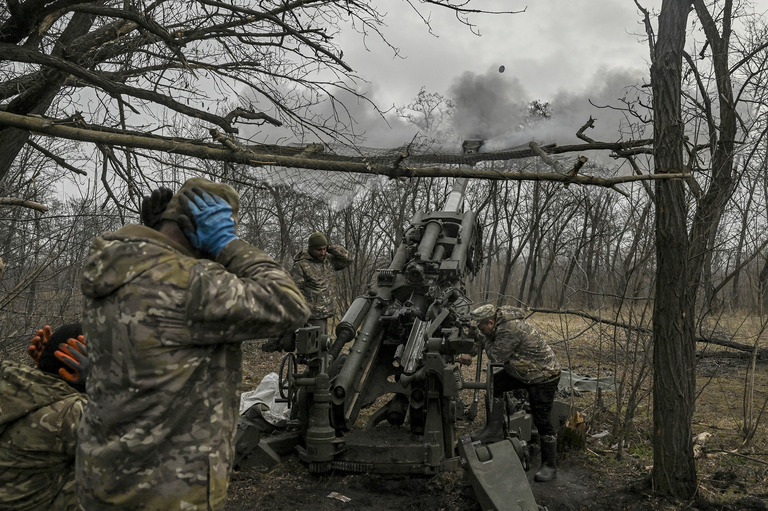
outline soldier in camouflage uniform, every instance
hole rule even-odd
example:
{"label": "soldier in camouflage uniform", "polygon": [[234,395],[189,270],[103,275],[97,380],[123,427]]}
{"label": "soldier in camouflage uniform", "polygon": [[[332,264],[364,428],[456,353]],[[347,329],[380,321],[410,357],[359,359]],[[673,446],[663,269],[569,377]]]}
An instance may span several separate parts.
{"label": "soldier in camouflage uniform", "polygon": [[322,333],[328,333],[328,319],[336,314],[336,302],[332,284],[335,277],[335,273],[349,266],[353,260],[346,249],[340,245],[334,244],[329,244],[325,235],[319,232],[315,232],[309,237],[307,250],[302,251],[294,257],[294,264],[291,275],[312,309],[309,324],[320,326]]}
{"label": "soldier in camouflage uniform", "polygon": [[80,324],[71,324],[59,328],[51,334],[47,343],[40,345],[36,367],[9,360],[0,361],[0,510],[29,511],[46,510],[73,511],[78,509],[75,488],[75,455],[77,432],[87,398],[82,392],[86,375],[84,368],[87,360],[83,343],[78,346],[76,339],[82,332]]}
{"label": "soldier in camouflage uniform", "polygon": [[116,232],[104,234],[92,243],[83,274],[84,326],[93,363],[88,383],[89,402],[82,422],[77,461],[78,495],[82,509],[161,510],[215,510],[224,508],[234,449],[233,443],[238,412],[237,384],[242,380],[242,341],[279,334],[304,324],[310,311],[290,276],[265,252],[237,238],[235,233],[240,196],[231,187],[195,177],[184,184],[167,205],[155,230],[139,225],[127,225]]}
{"label": "soldier in camouflage uniform", "polygon": [[[471,318],[485,338],[484,348],[491,362],[504,364],[504,369],[493,374],[493,400],[486,426],[482,431],[472,435],[472,439],[488,443],[501,440],[503,436],[503,402],[501,398],[505,392],[522,388],[527,391],[534,423],[540,436],[542,459],[541,469],[535,474],[535,481],[548,481],[556,478],[556,459],[557,437],[550,416],[560,377],[561,367],[552,349],[526,320],[524,311],[511,305],[497,308],[491,304],[485,304],[472,311]],[[466,364],[471,359],[468,355],[460,357],[460,361]]]}

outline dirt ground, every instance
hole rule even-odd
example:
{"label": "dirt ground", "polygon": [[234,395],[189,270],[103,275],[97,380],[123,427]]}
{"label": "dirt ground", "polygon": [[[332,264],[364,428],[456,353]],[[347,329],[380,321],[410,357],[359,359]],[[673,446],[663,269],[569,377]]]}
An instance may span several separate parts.
{"label": "dirt ground", "polygon": [[[319,476],[310,474],[294,455],[269,472],[245,471],[236,473],[231,481],[226,511],[245,511],[261,509],[280,511],[317,510],[378,511],[482,511],[470,484],[465,481],[462,473],[448,473],[430,477],[333,474]],[[713,502],[704,498],[691,503],[674,505],[651,495],[649,480],[649,467],[642,467],[639,463],[617,464],[598,455],[581,452],[572,452],[561,455],[557,480],[547,483],[533,482],[533,468],[527,475],[538,505],[550,511],[670,511],[682,509],[709,511],[755,511],[768,510],[768,494],[753,496],[742,496],[727,504]]]}
{"label": "dirt ground", "polygon": [[[403,511],[418,510],[475,511],[481,509],[471,486],[465,482],[462,473],[449,473],[431,477],[332,474],[320,476],[310,475],[294,456],[268,473],[245,471],[235,474],[230,485],[228,511],[241,511],[261,509],[280,510],[314,510],[323,511],[340,510],[361,511],[366,510]],[[675,509],[652,501],[643,487],[644,474],[640,472],[619,475],[609,474],[602,470],[594,470],[592,461],[582,454],[573,454],[561,459],[558,479],[548,483],[533,483],[533,469],[527,473],[537,503],[550,511],[603,510],[626,510]],[[338,500],[337,494],[350,501]]]}
{"label": "dirt ground", "polygon": [[[268,471],[244,470],[235,473],[231,480],[226,511],[270,510],[361,511],[365,510],[400,511],[418,510],[473,511],[482,510],[471,487],[461,471],[430,476],[391,476],[387,475],[332,473],[319,475],[310,473],[295,455],[289,455],[280,464]],[[558,478],[545,484],[532,481],[539,460],[534,460],[532,469],[527,474],[538,505],[550,511],[605,510],[647,511],[652,510],[667,511],[682,509],[709,511],[731,511],[768,510],[768,494],[748,490],[745,485],[743,471],[737,467],[721,469],[722,461],[699,462],[700,493],[694,502],[675,505],[652,497],[650,485],[651,452],[625,452],[619,461],[609,446],[588,437],[585,449],[560,452]],[[263,353],[257,342],[249,344],[245,351],[243,390],[255,389],[263,375],[279,367],[280,353]],[[757,466],[754,477],[765,479],[764,466]],[[481,415],[471,429],[482,426],[485,420]],[[728,499],[720,498],[727,493]]]}

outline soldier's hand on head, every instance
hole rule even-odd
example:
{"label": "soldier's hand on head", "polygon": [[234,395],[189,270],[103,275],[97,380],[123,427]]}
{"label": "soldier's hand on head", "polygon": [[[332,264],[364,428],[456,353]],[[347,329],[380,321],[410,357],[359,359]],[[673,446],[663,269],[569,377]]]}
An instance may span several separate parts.
{"label": "soldier's hand on head", "polygon": [[84,383],[88,373],[89,361],[87,355],[87,350],[83,335],[79,335],[77,339],[71,338],[65,343],[59,344],[59,349],[55,351],[54,356],[70,369],[70,371],[64,368],[59,368],[59,374],[61,378],[68,382],[79,384]]}
{"label": "soldier's hand on head", "polygon": [[155,230],[162,219],[162,215],[173,196],[173,191],[165,187],[161,187],[152,191],[150,196],[143,196],[141,207],[141,223]]}
{"label": "soldier's hand on head", "polygon": [[52,331],[51,326],[47,325],[38,330],[36,334],[32,339],[30,344],[27,349],[27,353],[33,360],[36,366],[39,366],[39,360],[46,344],[52,335]]}
{"label": "soldier's hand on head", "polygon": [[228,243],[237,238],[234,231],[235,225],[232,215],[234,210],[227,201],[217,195],[208,193],[197,186],[184,191],[180,197],[184,214],[179,216],[179,224],[193,247],[216,257]]}

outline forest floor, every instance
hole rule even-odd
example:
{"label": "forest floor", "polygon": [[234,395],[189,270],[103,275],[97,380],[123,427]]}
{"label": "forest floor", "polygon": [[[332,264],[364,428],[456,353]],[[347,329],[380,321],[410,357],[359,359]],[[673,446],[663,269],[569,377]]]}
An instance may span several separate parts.
{"label": "forest floor", "polygon": [[[764,416],[750,444],[743,447],[740,433],[743,422],[743,396],[749,359],[731,351],[709,349],[699,353],[697,372],[698,398],[693,424],[694,435],[704,434],[695,449],[698,480],[698,493],[690,502],[674,503],[653,496],[650,477],[653,458],[650,443],[651,420],[648,381],[639,383],[641,402],[626,436],[626,446],[619,454],[617,442],[611,434],[616,397],[611,393],[603,393],[604,404],[592,393],[582,393],[573,403],[586,417],[586,446],[581,449],[563,449],[559,454],[557,480],[547,483],[533,482],[533,475],[539,463],[535,458],[527,475],[538,505],[552,511],[590,510],[667,511],[686,509],[704,511],[768,511],[768,437]],[[339,473],[311,474],[295,455],[287,455],[281,463],[268,470],[245,469],[234,473],[230,485],[226,511],[273,510],[306,510],[479,511],[481,507],[462,471],[442,473],[434,476],[401,476]],[[266,373],[278,370],[281,354],[262,352],[259,340],[244,344],[244,375],[242,390],[254,390]],[[571,370],[587,376],[608,374],[596,360],[605,356],[594,349],[595,339],[585,339],[583,346],[571,345],[566,353],[562,345],[555,348],[565,367],[570,359]],[[768,366],[757,364],[754,390],[755,414],[768,398]],[[481,428],[485,421],[482,410],[469,430]],[[461,369],[467,371],[466,379],[471,379],[474,368]]]}

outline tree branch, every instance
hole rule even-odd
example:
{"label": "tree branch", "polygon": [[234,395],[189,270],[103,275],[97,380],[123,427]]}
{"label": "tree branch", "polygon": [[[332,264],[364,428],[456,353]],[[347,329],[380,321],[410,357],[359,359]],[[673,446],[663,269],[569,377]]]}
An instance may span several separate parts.
{"label": "tree branch", "polygon": [[[224,161],[252,166],[275,166],[387,176],[392,178],[407,177],[462,177],[491,180],[544,181],[600,186],[612,188],[619,184],[646,180],[681,179],[689,176],[682,173],[666,173],[603,178],[594,176],[545,173],[505,172],[490,170],[478,170],[471,168],[412,167],[404,166],[394,167],[390,161],[372,162],[370,157],[343,157],[318,153],[311,158],[274,154],[246,149],[234,151],[210,144],[196,143],[186,139],[171,140],[166,138],[105,132],[94,129],[86,129],[57,124],[51,119],[0,112],[0,125],[23,129],[49,136],[95,143],[147,149],[211,160]],[[516,151],[517,158],[530,157],[531,153]],[[453,164],[463,163],[461,157],[453,155]],[[440,155],[435,155],[433,159],[439,159]],[[513,159],[514,155],[506,158]]]}
{"label": "tree branch", "polygon": [[48,158],[54,161],[56,164],[73,172],[81,175],[88,176],[87,172],[77,168],[67,163],[64,159],[53,153],[36,143],[32,141],[28,141],[27,143],[36,150]]}
{"label": "tree branch", "polygon": [[18,198],[8,197],[0,197],[0,206],[12,206],[23,207],[31,209],[42,212],[48,212],[48,207],[42,204]]}
{"label": "tree branch", "polygon": [[74,75],[92,85],[102,89],[112,96],[125,95],[153,102],[162,105],[186,115],[206,121],[219,126],[229,133],[236,133],[237,129],[232,127],[227,121],[216,115],[188,106],[177,101],[168,96],[149,90],[129,86],[109,80],[100,75],[71,62],[14,45],[0,43],[0,52],[15,61],[50,66]]}

